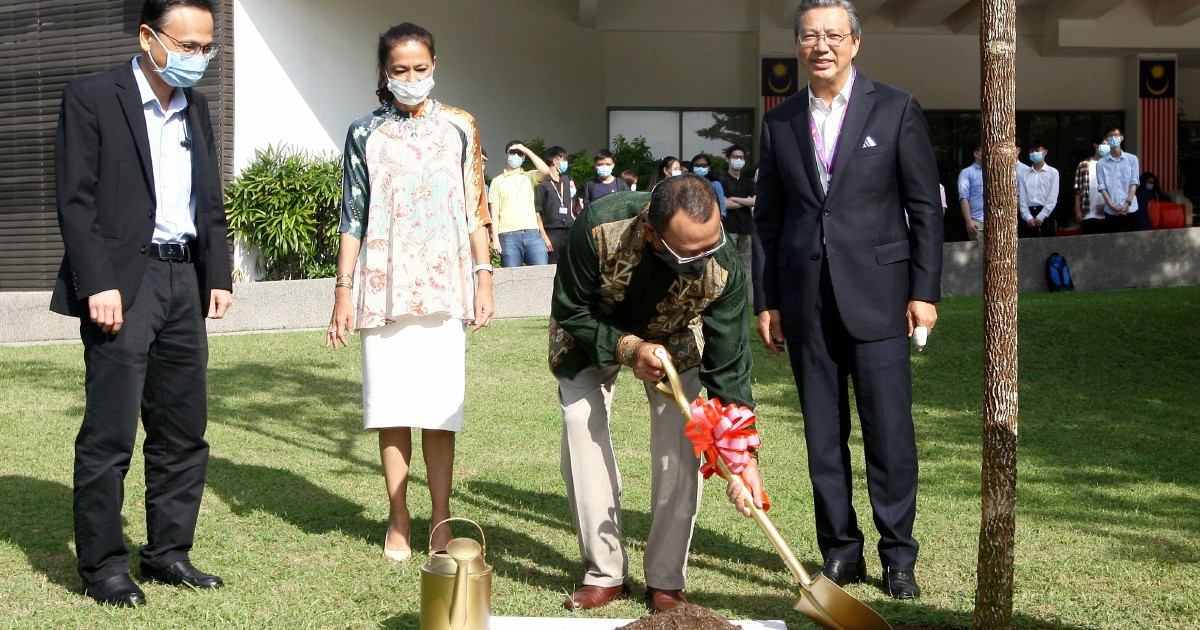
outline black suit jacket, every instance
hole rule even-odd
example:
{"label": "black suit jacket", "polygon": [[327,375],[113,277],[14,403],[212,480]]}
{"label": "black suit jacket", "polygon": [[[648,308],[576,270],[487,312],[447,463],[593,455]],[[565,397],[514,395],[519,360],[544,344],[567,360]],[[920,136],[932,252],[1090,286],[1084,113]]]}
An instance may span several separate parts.
{"label": "black suit jacket", "polygon": [[866,342],[907,334],[906,313],[908,299],[939,301],[943,232],[936,165],[929,129],[919,105],[912,95],[857,73],[836,151],[828,195],[822,190],[812,141],[807,88],[764,115],[755,217],[758,242],[756,267],[762,270],[756,285],[756,310],[780,309],[785,336],[795,338],[817,314],[822,255],[826,257],[840,316],[850,336]]}
{"label": "black suit jacket", "polygon": [[[151,242],[155,223],[156,205],[152,161],[142,102],[130,62],[117,69],[71,81],[64,89],[55,144],[57,211],[65,252],[52,297],[51,311],[74,316],[88,316],[87,297],[106,290],[119,289],[125,311],[135,301],[147,262],[146,248]],[[196,269],[202,307],[207,310],[210,289],[231,289],[231,272],[226,240],[227,232],[217,158],[207,99],[197,91],[185,88],[187,124],[191,138],[193,196],[196,202]]]}

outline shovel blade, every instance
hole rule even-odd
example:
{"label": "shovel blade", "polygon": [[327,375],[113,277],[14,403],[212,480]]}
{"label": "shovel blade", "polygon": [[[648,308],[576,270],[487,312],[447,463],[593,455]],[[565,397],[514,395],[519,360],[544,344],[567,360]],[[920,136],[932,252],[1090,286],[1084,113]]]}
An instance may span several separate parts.
{"label": "shovel blade", "polygon": [[818,574],[808,587],[801,586],[801,595],[795,604],[794,609],[829,630],[891,630],[891,626],[875,611],[846,592],[822,574]]}

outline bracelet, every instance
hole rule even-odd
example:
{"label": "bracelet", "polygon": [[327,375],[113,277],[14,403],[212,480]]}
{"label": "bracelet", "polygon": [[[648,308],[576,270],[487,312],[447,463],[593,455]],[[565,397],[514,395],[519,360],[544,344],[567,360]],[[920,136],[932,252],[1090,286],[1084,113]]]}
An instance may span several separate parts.
{"label": "bracelet", "polygon": [[352,288],[353,288],[353,284],[350,282],[337,281],[339,282],[335,282],[335,289],[339,287]]}
{"label": "bracelet", "polygon": [[492,264],[486,263],[481,264],[476,264],[473,269],[473,272],[486,271],[494,273],[494,268]]}
{"label": "bracelet", "polygon": [[339,280],[342,278],[349,278],[353,279],[353,274],[349,273],[345,273],[341,274],[338,274],[335,278],[335,280]]}

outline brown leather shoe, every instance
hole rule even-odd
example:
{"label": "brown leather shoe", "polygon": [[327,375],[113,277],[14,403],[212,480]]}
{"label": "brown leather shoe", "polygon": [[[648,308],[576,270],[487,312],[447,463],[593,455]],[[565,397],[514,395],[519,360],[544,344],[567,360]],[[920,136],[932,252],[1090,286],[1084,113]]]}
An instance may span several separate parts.
{"label": "brown leather shoe", "polygon": [[673,609],[681,603],[687,603],[686,598],[681,590],[665,589],[660,589],[649,587],[647,589],[647,598],[653,612],[658,613],[664,613]]}
{"label": "brown leather shoe", "polygon": [[624,584],[613,587],[604,587],[593,585],[585,585],[578,589],[562,604],[567,611],[589,610],[599,608],[617,599],[625,597],[628,592],[628,587]]}

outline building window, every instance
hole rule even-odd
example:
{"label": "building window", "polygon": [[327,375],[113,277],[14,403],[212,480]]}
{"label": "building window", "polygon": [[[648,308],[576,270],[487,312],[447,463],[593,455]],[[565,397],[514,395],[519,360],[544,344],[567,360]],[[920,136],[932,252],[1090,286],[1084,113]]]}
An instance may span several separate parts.
{"label": "building window", "polygon": [[628,139],[644,137],[654,157],[660,158],[672,155],[686,161],[700,153],[720,156],[729,145],[738,144],[748,148],[752,147],[755,113],[753,109],[657,109],[609,108],[608,135],[610,141],[619,135]]}

